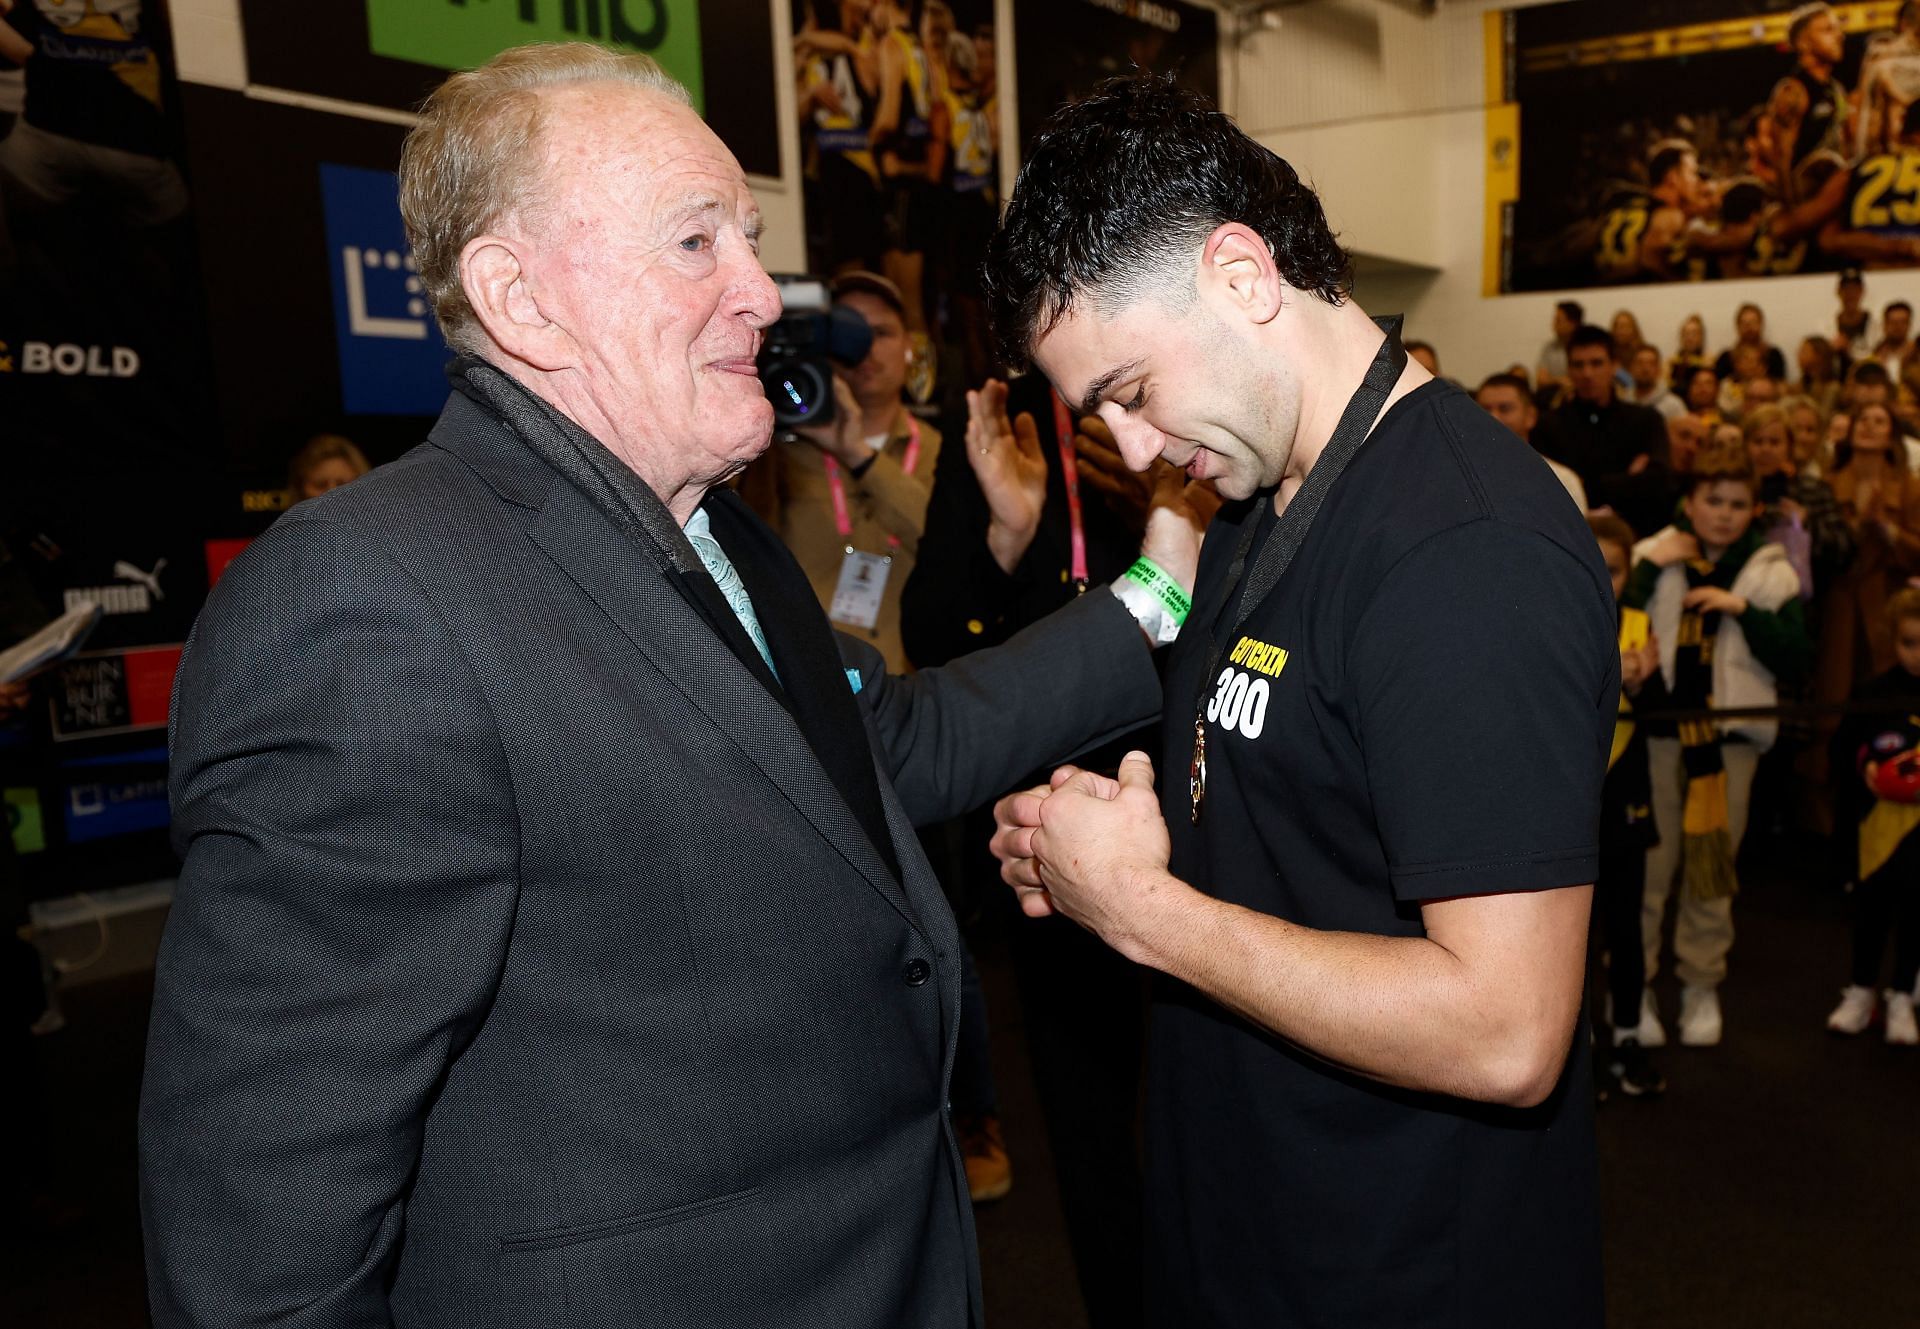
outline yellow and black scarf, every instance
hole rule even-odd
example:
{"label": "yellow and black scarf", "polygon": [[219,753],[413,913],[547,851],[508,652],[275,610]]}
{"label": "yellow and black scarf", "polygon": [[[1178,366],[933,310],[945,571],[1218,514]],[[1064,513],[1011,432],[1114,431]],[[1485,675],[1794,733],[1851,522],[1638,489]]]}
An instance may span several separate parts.
{"label": "yellow and black scarf", "polygon": [[[1709,719],[1693,719],[1678,724],[1686,782],[1682,823],[1684,880],[1689,891],[1700,900],[1732,896],[1738,889],[1728,811],[1727,779],[1716,722]],[[1672,701],[1678,711],[1704,711],[1712,708],[1712,657],[1721,614],[1683,607],[1677,634]],[[1751,530],[1727,548],[1717,563],[1698,557],[1683,564],[1688,590],[1710,586],[1728,590],[1762,540]]]}

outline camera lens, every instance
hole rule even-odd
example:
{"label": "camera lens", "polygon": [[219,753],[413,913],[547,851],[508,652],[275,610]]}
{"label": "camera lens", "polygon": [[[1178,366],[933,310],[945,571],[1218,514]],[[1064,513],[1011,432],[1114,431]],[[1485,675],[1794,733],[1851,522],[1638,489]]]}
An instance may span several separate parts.
{"label": "camera lens", "polygon": [[830,413],[832,400],[830,379],[823,366],[817,361],[794,356],[782,356],[768,361],[760,372],[763,389],[773,407],[777,428],[792,428],[812,422]]}

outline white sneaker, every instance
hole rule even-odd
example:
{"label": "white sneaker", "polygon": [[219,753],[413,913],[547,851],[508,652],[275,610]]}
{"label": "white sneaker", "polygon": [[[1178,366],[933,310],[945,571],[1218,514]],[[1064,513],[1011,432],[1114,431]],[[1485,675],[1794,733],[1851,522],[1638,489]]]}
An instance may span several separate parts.
{"label": "white sneaker", "polygon": [[1697,1047],[1715,1046],[1720,1043],[1723,1031],[1723,1019],[1716,988],[1689,986],[1683,988],[1679,1025],[1681,1045]]}
{"label": "white sneaker", "polygon": [[1643,992],[1639,1024],[1634,1031],[1634,1035],[1642,1048],[1657,1048],[1667,1046],[1667,1035],[1659,1017],[1653,995],[1650,989]]}
{"label": "white sneaker", "polygon": [[1889,990],[1886,995],[1887,1002],[1885,1038],[1889,1045],[1920,1045],[1920,1025],[1916,1024],[1914,1001],[1910,993]]}
{"label": "white sneaker", "polygon": [[1875,1008],[1875,994],[1870,987],[1851,985],[1843,989],[1841,1002],[1828,1016],[1826,1024],[1830,1031],[1846,1035],[1858,1035],[1870,1025]]}

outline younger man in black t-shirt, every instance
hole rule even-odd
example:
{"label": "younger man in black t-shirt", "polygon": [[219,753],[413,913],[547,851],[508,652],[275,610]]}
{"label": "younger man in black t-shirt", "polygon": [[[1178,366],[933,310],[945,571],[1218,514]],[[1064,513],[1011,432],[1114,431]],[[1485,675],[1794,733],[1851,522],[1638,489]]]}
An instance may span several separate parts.
{"label": "younger man in black t-shirt", "polygon": [[1076,769],[997,805],[994,847],[1028,914],[1062,913],[1157,972],[1148,1061],[1146,1312],[1150,1324],[1235,1329],[1421,1325],[1434,1329],[1596,1329],[1603,1323],[1593,1131],[1581,1009],[1600,799],[1620,680],[1612,598],[1592,534],[1542,461],[1457,388],[1435,380],[1349,298],[1351,270],[1316,197],[1293,169],[1171,79],[1119,78],[1061,111],[1036,137],[986,268],[995,321],[1010,363],[1035,363],[1068,401],[1101,418],[1136,472],[1163,458],[1229,499],[1209,530],[1191,603],[1167,603],[1179,633],[1167,665],[1159,763],[1129,752],[1114,780]]}

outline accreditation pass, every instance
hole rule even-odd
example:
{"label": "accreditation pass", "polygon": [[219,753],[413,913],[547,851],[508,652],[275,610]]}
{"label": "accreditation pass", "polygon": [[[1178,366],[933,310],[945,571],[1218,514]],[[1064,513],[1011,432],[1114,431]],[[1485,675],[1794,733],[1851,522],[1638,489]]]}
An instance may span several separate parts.
{"label": "accreditation pass", "polygon": [[844,625],[871,630],[876,626],[892,562],[891,556],[861,552],[850,545],[845,547],[843,562],[829,612],[831,620]]}

